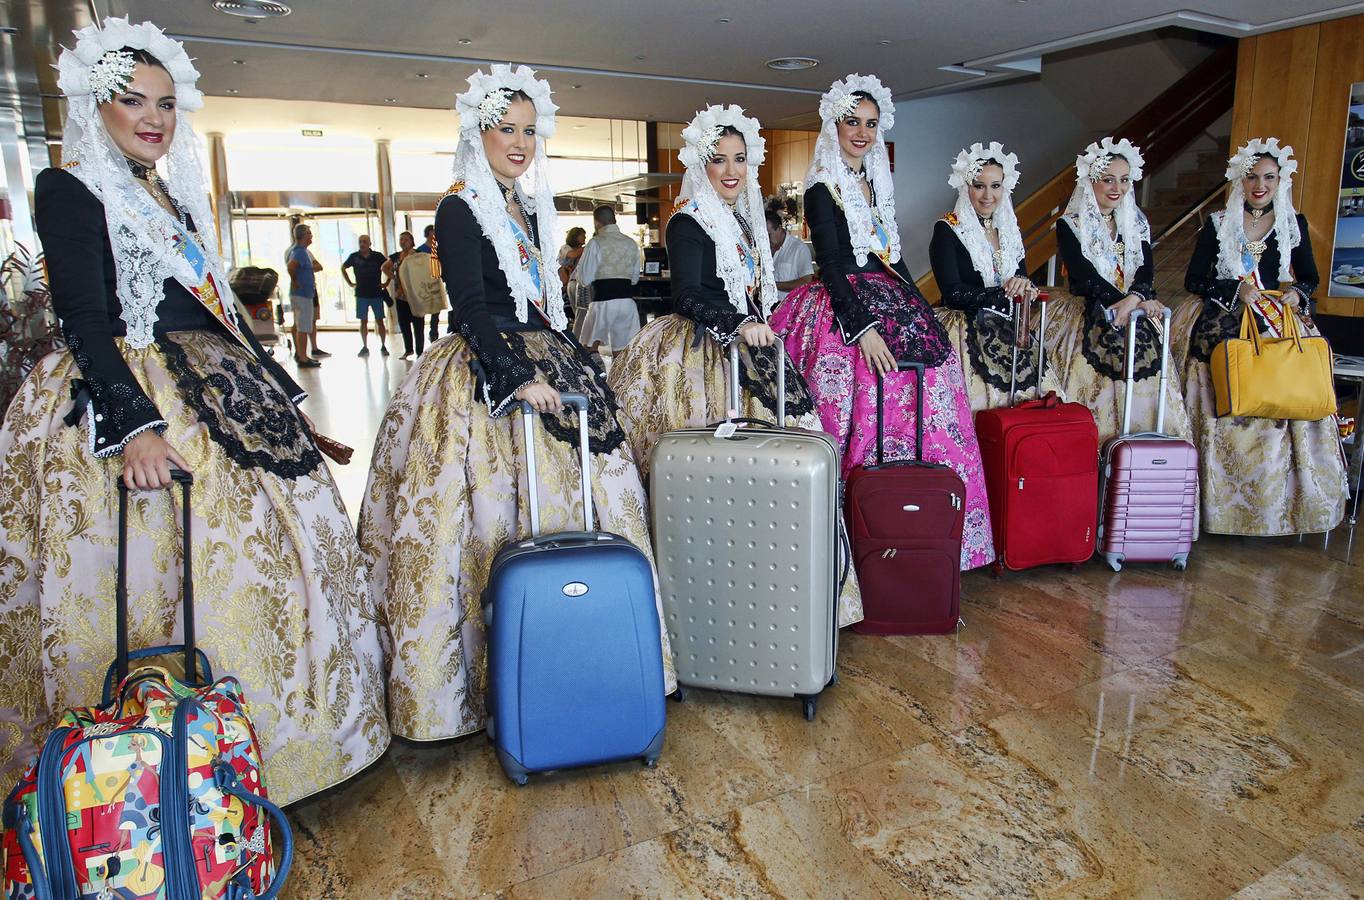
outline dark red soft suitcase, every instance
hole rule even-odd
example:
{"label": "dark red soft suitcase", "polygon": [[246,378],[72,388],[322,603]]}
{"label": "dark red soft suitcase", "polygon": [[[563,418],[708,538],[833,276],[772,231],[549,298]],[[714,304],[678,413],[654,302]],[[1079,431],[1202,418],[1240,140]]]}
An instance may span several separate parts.
{"label": "dark red soft suitcase", "polygon": [[1184,569],[1192,546],[1198,508],[1198,453],[1192,443],[1164,433],[1170,324],[1170,311],[1165,309],[1163,319],[1159,395],[1154,432],[1131,433],[1135,337],[1141,310],[1134,311],[1128,326],[1124,415],[1121,433],[1105,444],[1102,492],[1103,515],[1099,533],[1100,552],[1114,571],[1120,571],[1124,562],[1171,562],[1176,569]]}
{"label": "dark red soft suitcase", "polygon": [[[1053,392],[1043,398],[1003,408],[977,412],[976,425],[986,478],[996,555],[995,574],[1004,568],[1019,570],[1048,564],[1085,562],[1094,554],[1098,516],[1098,430],[1092,412],[1082,404],[1061,402]],[[1038,380],[1040,386],[1045,370],[1042,334],[1045,330],[1046,306],[1044,301],[1040,314]]]}
{"label": "dark red soft suitcase", "polygon": [[948,465],[922,462],[924,364],[900,362],[897,369],[914,371],[916,398],[916,425],[915,461],[883,461],[882,379],[878,377],[876,464],[855,467],[846,480],[846,513],[865,618],[853,626],[855,631],[873,634],[941,634],[953,632],[960,621],[960,573],[964,520],[965,483]]}

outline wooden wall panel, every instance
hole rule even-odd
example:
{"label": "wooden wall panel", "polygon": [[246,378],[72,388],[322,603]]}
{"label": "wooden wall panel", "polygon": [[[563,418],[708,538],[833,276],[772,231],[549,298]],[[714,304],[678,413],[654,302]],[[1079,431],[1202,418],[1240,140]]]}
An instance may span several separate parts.
{"label": "wooden wall panel", "polygon": [[1331,315],[1364,316],[1364,300],[1325,297],[1335,230],[1350,84],[1364,80],[1364,16],[1357,16],[1243,39],[1239,46],[1237,87],[1232,132],[1234,146],[1252,137],[1276,136],[1293,147],[1301,168],[1295,182],[1295,205],[1308,219],[1314,255],[1324,283],[1318,295],[1320,312]]}

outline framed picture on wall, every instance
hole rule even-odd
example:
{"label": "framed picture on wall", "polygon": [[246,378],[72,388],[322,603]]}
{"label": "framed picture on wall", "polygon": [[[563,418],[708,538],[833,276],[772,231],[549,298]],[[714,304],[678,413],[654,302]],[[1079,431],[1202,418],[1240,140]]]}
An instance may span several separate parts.
{"label": "framed picture on wall", "polygon": [[1351,85],[1335,236],[1327,295],[1335,297],[1364,298],[1364,81]]}

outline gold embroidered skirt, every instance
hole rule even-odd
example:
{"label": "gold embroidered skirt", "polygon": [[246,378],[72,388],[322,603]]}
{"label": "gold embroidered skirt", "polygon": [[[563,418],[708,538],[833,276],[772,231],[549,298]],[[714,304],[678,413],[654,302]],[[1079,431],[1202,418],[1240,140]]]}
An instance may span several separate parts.
{"label": "gold embroidered skirt", "polygon": [[[371,589],[381,608],[386,657],[390,723],[394,733],[413,740],[439,740],[479,730],[486,719],[487,659],[481,600],[494,556],[508,542],[530,536],[522,414],[491,418],[471,367],[474,358],[464,338],[453,334],[431,344],[394,394],[380,427],[360,520],[360,544],[369,566]],[[559,389],[587,392],[591,403],[592,487],[598,529],[628,538],[652,560],[644,490],[603,378],[562,339],[548,331],[507,333],[508,344],[533,362],[542,377]],[[542,533],[582,528],[576,413],[567,411],[559,416],[543,416],[535,428]],[[670,692],[677,686],[666,634],[662,633],[666,689]]]}
{"label": "gold embroidered skirt", "polygon": [[[621,422],[646,480],[650,456],[660,436],[666,432],[717,423],[726,417],[728,353],[709,335],[696,340],[698,325],[680,315],[667,315],[651,321],[624,350],[615,354],[608,380],[619,404]],[[775,348],[741,348],[742,417],[773,421],[775,414]],[[823,430],[804,379],[787,365],[787,426],[817,431]],[[855,572],[851,572],[840,596],[839,627],[863,620],[863,610]]]}
{"label": "gold embroidered skirt", "polygon": [[[212,332],[180,332],[147,349],[123,351],[133,374],[169,425],[164,438],[185,458],[194,475],[192,514],[197,635],[216,675],[234,675],[242,682],[264,750],[265,778],[272,800],[286,804],[327,788],[356,773],[382,754],[389,743],[376,621],[353,531],[325,464],[292,478],[273,474],[267,464],[239,465],[233,458],[273,459],[297,470],[308,449],[296,439],[285,458],[233,413],[242,397],[261,391],[268,405],[281,409],[290,404],[276,384],[262,379],[252,357],[236,343]],[[71,409],[71,381],[82,376],[70,352],[48,355],[27,378],[0,427],[0,667],[0,782],[11,784],[66,706],[96,704],[115,648],[114,597],[117,545],[117,489],[122,457],[96,459],[87,449],[87,424],[67,427],[62,418]],[[178,494],[162,490],[131,494],[128,544],[131,647],[178,643],[181,630]]]}
{"label": "gold embroidered skirt", "polygon": [[[1172,321],[1195,443],[1199,452],[1203,529],[1213,533],[1252,536],[1272,536],[1329,531],[1344,517],[1348,494],[1345,465],[1334,417],[1311,421],[1216,416],[1211,373],[1205,354],[1215,341],[1204,330],[1213,323],[1199,323],[1205,303],[1196,297],[1180,308]],[[1304,323],[1304,334],[1317,334],[1317,329]]]}

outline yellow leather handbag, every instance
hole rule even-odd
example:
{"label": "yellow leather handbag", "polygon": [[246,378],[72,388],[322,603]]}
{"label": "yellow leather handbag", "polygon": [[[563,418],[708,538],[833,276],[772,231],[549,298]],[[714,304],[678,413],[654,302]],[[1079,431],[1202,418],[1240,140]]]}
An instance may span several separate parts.
{"label": "yellow leather handbag", "polygon": [[[1326,338],[1303,335],[1300,323],[1290,304],[1283,304],[1283,338],[1262,338],[1250,307],[1244,306],[1239,337],[1226,340],[1214,347],[1210,360],[1215,398],[1216,415],[1299,420],[1318,420],[1335,413],[1337,408],[1332,376],[1332,354]],[[1265,291],[1263,296],[1280,297],[1282,292]]]}

